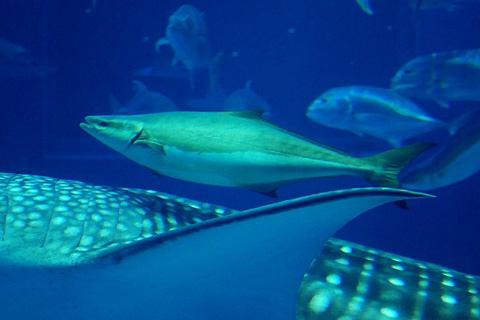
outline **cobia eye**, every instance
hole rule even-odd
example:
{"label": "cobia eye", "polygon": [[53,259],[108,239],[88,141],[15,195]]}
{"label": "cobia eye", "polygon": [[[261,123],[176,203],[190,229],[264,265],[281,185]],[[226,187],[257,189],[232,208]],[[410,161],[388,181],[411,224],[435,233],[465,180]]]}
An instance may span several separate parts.
{"label": "cobia eye", "polygon": [[101,121],[99,124],[99,126],[103,127],[107,127],[107,125],[108,125],[106,121]]}

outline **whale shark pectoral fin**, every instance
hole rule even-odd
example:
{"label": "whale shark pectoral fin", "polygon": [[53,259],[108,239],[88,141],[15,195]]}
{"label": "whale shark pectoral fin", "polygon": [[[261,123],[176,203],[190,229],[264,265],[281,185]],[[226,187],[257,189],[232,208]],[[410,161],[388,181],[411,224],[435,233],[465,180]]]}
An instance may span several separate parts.
{"label": "whale shark pectoral fin", "polygon": [[[328,239],[346,223],[367,210],[388,202],[404,199],[429,197],[425,194],[390,188],[360,188],[318,194],[284,201],[221,217],[177,229],[124,246],[121,250],[108,254],[114,261],[122,261],[113,268],[104,272],[98,281],[115,288],[106,292],[102,299],[115,302],[116,310],[119,314],[132,312],[132,299],[155,307],[151,310],[143,308],[142,319],[161,309],[168,319],[185,319],[191,317],[195,319],[294,319],[297,300],[298,288],[311,263]],[[135,283],[130,286],[119,285],[107,279],[112,272],[126,283]],[[89,285],[88,292],[78,292],[83,297],[95,296]],[[185,289],[190,293],[185,297]],[[158,300],[159,296],[167,298]],[[150,276],[138,277],[146,274]],[[118,297],[122,299],[119,304]]]}
{"label": "whale shark pectoral fin", "polygon": [[137,140],[133,143],[136,145],[150,149],[162,155],[166,155],[165,149],[163,148],[166,147],[162,144],[155,142],[157,141],[151,140]]}

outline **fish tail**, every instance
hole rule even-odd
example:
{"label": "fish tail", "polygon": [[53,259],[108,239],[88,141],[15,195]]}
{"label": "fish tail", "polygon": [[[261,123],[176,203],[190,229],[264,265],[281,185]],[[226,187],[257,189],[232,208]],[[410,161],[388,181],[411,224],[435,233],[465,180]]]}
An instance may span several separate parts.
{"label": "fish tail", "polygon": [[[418,143],[391,150],[375,155],[363,158],[366,161],[375,166],[376,169],[371,171],[367,174],[366,179],[372,184],[379,187],[385,187],[400,188],[401,186],[398,177],[401,170],[422,153],[437,145],[434,143]],[[398,202],[397,205],[404,209],[408,208],[405,202]]]}

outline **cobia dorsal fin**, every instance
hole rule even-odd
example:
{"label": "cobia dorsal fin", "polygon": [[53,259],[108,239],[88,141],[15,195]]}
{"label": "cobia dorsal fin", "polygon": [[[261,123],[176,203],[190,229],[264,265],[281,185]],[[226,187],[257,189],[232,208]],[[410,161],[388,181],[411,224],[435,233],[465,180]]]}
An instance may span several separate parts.
{"label": "cobia dorsal fin", "polygon": [[262,119],[262,116],[265,112],[265,110],[248,110],[246,111],[241,111],[225,112],[225,114],[242,118],[254,120],[261,120],[262,122],[266,122]]}

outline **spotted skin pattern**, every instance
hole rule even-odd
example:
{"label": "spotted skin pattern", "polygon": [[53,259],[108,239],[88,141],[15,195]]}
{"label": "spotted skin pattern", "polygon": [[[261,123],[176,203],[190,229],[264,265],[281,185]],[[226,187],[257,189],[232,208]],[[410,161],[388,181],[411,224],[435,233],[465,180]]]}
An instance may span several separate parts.
{"label": "spotted skin pattern", "polygon": [[[0,173],[0,265],[26,265],[68,267],[94,263],[122,252],[127,253],[132,244],[165,232],[207,220],[235,213],[236,211],[222,207],[148,190],[117,188],[96,185],[75,181],[28,175]],[[333,319],[349,320],[376,319],[480,319],[479,278],[420,261],[396,255],[337,239],[331,238],[322,253],[313,263],[300,288],[297,315],[298,320]]]}
{"label": "spotted skin pattern", "polygon": [[69,266],[89,263],[96,258],[107,257],[109,253],[128,249],[129,244],[178,228],[234,212],[235,211],[154,191],[98,186],[82,182],[30,175],[8,174],[1,173],[0,178],[0,263],[17,263],[50,266]]}
{"label": "spotted skin pattern", "polygon": [[331,238],[304,278],[300,291],[297,315],[298,320],[332,319],[351,320],[361,320],[374,319],[383,320],[400,319],[405,320],[434,319],[480,319],[480,281],[478,277],[462,273],[436,265],[412,259],[337,239]]}

